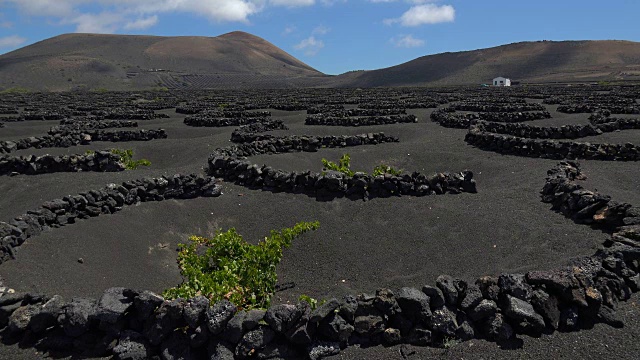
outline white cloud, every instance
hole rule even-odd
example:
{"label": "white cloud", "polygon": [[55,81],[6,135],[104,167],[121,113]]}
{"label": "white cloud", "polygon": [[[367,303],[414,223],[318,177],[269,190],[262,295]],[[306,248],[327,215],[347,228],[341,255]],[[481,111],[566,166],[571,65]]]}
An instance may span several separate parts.
{"label": "white cloud", "polygon": [[387,19],[383,20],[385,24],[390,25],[396,23],[400,23],[402,26],[411,27],[427,24],[434,24],[448,22],[453,22],[455,19],[455,9],[449,5],[444,5],[440,6],[433,4],[416,5],[407,10],[400,18]]}
{"label": "white cloud", "polygon": [[[247,23],[250,16],[262,11],[267,0],[0,0],[0,4],[5,3],[13,4],[22,13],[29,16],[37,16],[53,18],[62,24],[77,24],[76,31],[80,32],[94,29],[103,32],[114,32],[121,29],[142,29],[154,25],[159,21],[158,16],[163,13],[171,13],[180,12],[189,13],[204,17],[216,22],[242,22]],[[269,0],[284,4],[313,4],[315,0]],[[92,5],[93,11],[88,11],[86,5]],[[91,19],[95,19],[97,23],[91,25]]]}
{"label": "white cloud", "polygon": [[95,14],[81,14],[66,22],[68,22],[76,25],[76,32],[81,33],[98,33],[105,34],[114,33],[118,28],[122,17],[118,14],[106,12],[105,13]]}
{"label": "white cloud", "polygon": [[285,36],[289,35],[293,33],[297,30],[297,27],[293,25],[285,27],[285,28],[282,33],[283,36]]}
{"label": "white cloud", "polygon": [[212,20],[222,22],[248,22],[248,17],[261,11],[262,7],[251,1],[239,0],[220,0],[212,1],[190,0],[185,0],[179,1],[170,1],[172,4],[177,2],[176,10],[186,12],[202,13]]}
{"label": "white cloud", "polygon": [[309,56],[313,56],[317,54],[325,45],[323,40],[319,38],[325,35],[331,31],[330,28],[323,25],[319,25],[312,30],[309,37],[304,39],[293,47],[298,50],[303,50],[305,55]]}
{"label": "white cloud", "polygon": [[207,17],[211,20],[219,22],[248,22],[248,17],[262,10],[262,5],[263,1],[243,0],[136,0],[100,0],[105,3],[120,5],[124,12],[147,14],[154,14],[166,12],[186,12]]}
{"label": "white cloud", "polygon": [[349,0],[321,0],[322,4],[326,7],[330,7],[337,3],[345,3]]}
{"label": "white cloud", "polygon": [[389,41],[397,47],[411,48],[420,47],[424,46],[425,42],[425,41],[421,39],[415,38],[410,34],[408,35],[400,35],[393,38]]}
{"label": "white cloud", "polygon": [[158,23],[158,15],[154,15],[146,18],[140,18],[134,21],[128,23],[124,25],[124,29],[129,30],[139,30],[146,29],[155,25]]}
{"label": "white cloud", "polygon": [[310,36],[294,46],[295,49],[304,51],[305,55],[309,56],[313,56],[317,54],[324,46],[324,42],[315,38],[315,36]]}
{"label": "white cloud", "polygon": [[275,6],[295,7],[299,7],[310,6],[315,4],[315,0],[269,0],[269,3]]}
{"label": "white cloud", "polygon": [[9,35],[11,36],[0,37],[0,48],[15,48],[25,43],[27,40],[26,38],[16,35]]}
{"label": "white cloud", "polygon": [[313,35],[324,35],[328,33],[331,29],[325,26],[321,25],[313,29],[312,34]]}

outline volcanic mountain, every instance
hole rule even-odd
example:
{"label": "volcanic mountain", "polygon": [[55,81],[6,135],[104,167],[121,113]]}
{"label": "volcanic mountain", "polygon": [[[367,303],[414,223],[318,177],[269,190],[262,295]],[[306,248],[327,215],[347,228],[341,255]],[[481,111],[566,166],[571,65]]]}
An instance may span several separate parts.
{"label": "volcanic mountain", "polygon": [[456,85],[490,83],[493,78],[499,76],[509,77],[513,80],[525,83],[578,82],[607,80],[640,80],[640,42],[608,40],[606,41],[553,41],[521,42],[491,48],[469,51],[445,53],[421,57],[403,64],[378,70],[348,73],[342,76],[342,81],[350,86],[366,87],[391,86]]}
{"label": "volcanic mountain", "polygon": [[157,87],[179,88],[222,87],[234,87],[255,86],[263,82],[274,83],[277,88],[286,83],[296,84],[296,79],[312,79],[326,76],[263,39],[245,32],[232,32],[215,37],[174,37],[86,34],[67,34],[54,37],[0,56],[0,83],[7,87],[23,87],[40,90],[63,90],[83,88],[130,89]]}
{"label": "volcanic mountain", "polygon": [[377,70],[351,72],[336,76],[324,75],[260,37],[237,31],[214,37],[175,37],[81,34],[67,34],[48,39],[0,56],[0,90],[21,87],[33,90],[50,90],[54,91],[92,89],[126,90],[164,87],[172,89],[243,88],[347,87],[456,85],[489,83],[494,77],[505,76],[521,83],[580,82],[623,80],[640,80],[640,43],[628,41],[552,41],[522,42],[484,49],[424,56],[400,65]]}

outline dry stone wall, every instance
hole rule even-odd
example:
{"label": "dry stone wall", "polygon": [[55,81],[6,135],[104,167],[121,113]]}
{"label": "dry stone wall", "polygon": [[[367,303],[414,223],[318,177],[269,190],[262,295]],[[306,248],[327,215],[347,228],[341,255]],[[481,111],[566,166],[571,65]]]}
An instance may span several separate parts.
{"label": "dry stone wall", "polygon": [[559,105],[557,109],[558,112],[566,113],[570,114],[579,113],[591,113],[596,112],[602,110],[607,110],[615,114],[640,114],[640,108],[636,105],[632,105],[626,104],[622,105],[616,104],[590,103],[584,104]]}
{"label": "dry stone wall", "polygon": [[[578,223],[590,225],[614,233],[612,240],[640,247],[640,208],[627,203],[620,203],[612,200],[610,196],[603,195],[583,188],[576,180],[582,180],[586,179],[580,168],[579,163],[571,161],[565,161],[549,171],[547,181],[542,191],[542,201],[553,205],[552,209],[557,210]],[[630,237],[623,240],[625,234]]]}
{"label": "dry stone wall", "polygon": [[231,118],[214,117],[198,116],[189,116],[184,119],[184,124],[188,126],[199,127],[218,127],[237,126],[251,124],[261,122],[263,118],[255,117],[251,117],[241,118],[237,117]]}
{"label": "dry stone wall", "polygon": [[546,110],[544,106],[536,103],[489,103],[484,101],[482,102],[461,102],[452,104],[450,107],[455,110],[460,111],[489,112],[499,113],[502,112],[517,112],[538,111],[542,112]]}
{"label": "dry stone wall", "polygon": [[384,115],[374,116],[352,117],[339,117],[323,114],[318,114],[316,115],[308,115],[305,121],[305,125],[341,126],[368,126],[401,123],[418,123],[418,118],[414,115]]}
{"label": "dry stone wall", "polygon": [[[152,292],[118,287],[108,289],[97,299],[85,298],[65,299],[57,295],[51,296],[23,293],[0,293],[0,326],[6,326],[5,335],[24,343],[29,340],[39,351],[83,349],[95,356],[112,356],[116,359],[177,358],[237,359],[283,357],[318,359],[337,354],[346,347],[355,345],[364,346],[408,344],[444,347],[447,341],[464,341],[476,338],[500,342],[522,335],[538,336],[556,331],[573,331],[590,328],[597,322],[620,328],[624,325],[614,310],[618,302],[628,300],[640,287],[640,247],[614,239],[611,246],[601,249],[592,256],[576,260],[569,266],[548,271],[534,271],[481,277],[471,282],[445,275],[438,276],[434,284],[396,289],[381,288],[372,293],[328,299],[314,310],[305,300],[295,304],[275,304],[264,310],[243,311],[227,300],[211,302],[205,297],[170,300]],[[634,222],[640,215],[633,206],[601,202],[608,197],[585,193],[575,182],[582,176],[577,163],[563,162],[549,172],[542,194],[543,200],[576,215],[596,204],[615,210],[596,211],[592,217],[608,228],[615,228],[615,235],[631,240],[640,234],[636,228],[615,225],[620,221]],[[45,203],[41,210],[28,213],[38,220],[21,218],[12,224],[0,223],[0,231],[7,234],[35,234],[46,224],[68,224],[66,215],[90,196],[100,197],[99,193],[91,193]],[[149,194],[150,189],[160,186],[173,189],[183,180],[162,178],[121,186],[108,186],[103,195],[116,203],[110,206],[107,200],[101,207],[106,213],[116,211],[118,204],[133,203],[140,195],[155,200],[159,194]],[[204,191],[192,178],[196,193]],[[210,184],[212,180],[201,178],[201,184]]]}
{"label": "dry stone wall", "polygon": [[[327,116],[332,117],[364,117],[379,116],[402,115],[406,115],[406,108],[381,108],[383,109],[375,108],[368,109],[364,108],[354,108],[352,109],[335,109],[322,112]],[[313,113],[308,110],[307,111],[308,115]]]}
{"label": "dry stone wall", "polygon": [[345,112],[345,107],[341,104],[322,104],[324,105],[312,106],[308,107],[307,109],[307,113],[308,115],[319,114],[327,113],[340,112]]}
{"label": "dry stone wall", "polygon": [[209,174],[246,186],[271,191],[280,191],[307,194],[321,199],[339,196],[345,196],[352,199],[368,199],[378,197],[400,196],[402,195],[421,196],[449,193],[476,192],[476,184],[471,171],[464,171],[457,174],[441,173],[430,176],[418,173],[396,176],[388,174],[378,176],[374,176],[362,173],[357,173],[352,177],[336,171],[328,171],[324,173],[315,173],[310,171],[298,172],[289,172],[272,168],[268,166],[259,166],[248,161],[239,160],[233,157],[213,156],[209,160]]}
{"label": "dry stone wall", "polygon": [[476,187],[472,171],[467,171],[457,174],[442,173],[431,176],[416,173],[399,176],[394,176],[387,174],[376,177],[362,173],[357,173],[352,177],[336,171],[329,171],[323,174],[309,171],[301,172],[288,172],[265,166],[259,166],[239,158],[261,154],[276,154],[297,151],[317,151],[321,148],[343,147],[378,144],[388,142],[398,142],[396,138],[386,136],[382,133],[351,136],[327,136],[323,137],[307,136],[292,136],[272,138],[265,140],[255,141],[220,149],[210,156],[208,163],[208,173],[249,187],[273,191],[283,191],[308,194],[320,198],[342,196],[357,199],[406,195],[416,196],[447,193],[476,192]]}
{"label": "dry stone wall", "polygon": [[120,156],[107,151],[98,151],[91,154],[79,155],[68,155],[56,156],[50,155],[36,156],[32,155],[22,156],[18,156],[0,155],[0,175],[17,175],[21,174],[32,175],[59,172],[84,172],[89,171],[106,172],[125,171],[125,166],[121,161]]}
{"label": "dry stone wall", "polygon": [[598,108],[604,108],[630,106],[635,105],[635,95],[624,94],[619,92],[612,92],[608,94],[592,94],[594,93],[578,95],[577,94],[563,95],[554,95],[543,98],[543,104],[574,106],[590,106]]}
{"label": "dry stone wall", "polygon": [[505,154],[552,159],[582,159],[616,161],[640,161],[640,147],[631,143],[623,144],[595,144],[584,142],[556,141],[552,140],[539,140],[509,135],[498,134],[486,131],[481,124],[472,125],[465,137],[466,142],[478,148]]}
{"label": "dry stone wall", "polygon": [[0,141],[0,154],[6,154],[19,150],[32,148],[69,147],[79,145],[87,145],[94,141],[115,142],[140,141],[147,141],[167,138],[166,131],[162,129],[154,130],[141,130],[134,131],[114,131],[92,130],[79,132],[59,133],[37,137],[26,138],[15,141]]}
{"label": "dry stone wall", "polygon": [[60,125],[52,127],[48,132],[51,136],[58,133],[69,133],[80,132],[90,130],[98,130],[110,128],[125,128],[138,127],[138,123],[136,121],[122,120],[85,120],[67,119],[61,121]]}
{"label": "dry stone wall", "polygon": [[613,131],[617,130],[636,129],[640,128],[640,118],[623,118],[611,117],[610,112],[606,111],[600,111],[590,115],[589,120],[591,124],[598,126],[609,127],[609,126],[613,128]]}
{"label": "dry stone wall", "polygon": [[156,113],[152,110],[146,109],[140,109],[134,108],[132,109],[117,109],[99,110],[91,111],[91,115],[97,116],[101,119],[112,120],[151,120],[161,118],[169,118],[168,114],[160,114]]}
{"label": "dry stone wall", "polygon": [[231,141],[237,143],[245,143],[266,140],[274,138],[274,136],[269,134],[263,134],[264,132],[276,130],[288,130],[288,127],[280,120],[266,120],[261,122],[248,125],[241,126],[232,132]]}
{"label": "dry stone wall", "polygon": [[201,175],[179,175],[166,176],[159,178],[144,178],[119,184],[111,184],[101,189],[92,190],[73,196],[69,196],[43,203],[41,207],[19,216],[9,222],[0,222],[0,263],[11,257],[15,257],[16,248],[21,245],[29,238],[49,229],[72,224],[79,220],[120,211],[123,207],[141,202],[154,201],[161,201],[167,199],[186,199],[204,196],[220,196],[222,187],[213,178]]}
{"label": "dry stone wall", "polygon": [[211,111],[204,111],[188,116],[184,119],[184,124],[189,126],[202,127],[214,127],[237,126],[252,124],[266,121],[271,117],[271,113],[267,111],[250,112],[242,110],[231,111],[229,110],[215,110]]}
{"label": "dry stone wall", "polygon": [[438,123],[443,127],[452,128],[468,129],[472,120],[480,119],[477,114],[463,114],[457,113],[451,109],[439,109],[432,112],[430,116],[431,121]]}
{"label": "dry stone wall", "polygon": [[315,136],[295,135],[279,137],[274,137],[259,141],[250,142],[218,149],[214,152],[214,156],[245,157],[263,154],[276,154],[292,152],[315,152],[322,148],[338,148],[365,145],[372,145],[391,142],[398,142],[397,138],[387,136],[383,133],[369,133],[360,135],[348,136]]}
{"label": "dry stone wall", "polygon": [[531,111],[529,112],[482,112],[478,113],[479,119],[487,121],[508,123],[512,123],[530,121],[551,118],[551,114],[547,111]]}
{"label": "dry stone wall", "polygon": [[261,132],[284,128],[284,123],[277,121],[242,126],[232,133],[232,141],[240,144],[218,149],[209,157],[207,169],[209,175],[217,176],[244,186],[271,191],[281,191],[306,194],[321,199],[328,199],[345,196],[351,199],[368,199],[376,197],[383,197],[407,195],[420,196],[449,193],[476,192],[476,184],[471,171],[464,171],[458,174],[442,173],[430,176],[418,173],[395,176],[388,174],[373,176],[363,173],[356,173],[353,177],[337,171],[328,171],[324,173],[316,173],[311,171],[291,172],[274,169],[268,166],[258,166],[242,158],[261,154],[276,154],[301,151],[314,152],[322,148],[339,148],[364,145],[372,145],[391,142],[398,142],[397,138],[387,136],[383,133],[373,133],[350,136],[272,136]]}
{"label": "dry stone wall", "polygon": [[11,115],[16,114],[16,115],[20,113],[18,108],[12,105],[0,104],[0,114],[5,115]]}
{"label": "dry stone wall", "polygon": [[444,108],[433,111],[430,116],[432,122],[436,122],[445,127],[452,128],[461,128],[468,129],[473,120],[483,120],[492,122],[507,123],[509,124],[548,118],[552,117],[547,111],[537,112],[505,112],[495,113],[491,112],[469,113],[458,113],[452,108]]}
{"label": "dry stone wall", "polygon": [[446,103],[446,101],[442,102],[437,101],[432,99],[430,100],[413,100],[404,99],[400,100],[393,101],[383,100],[370,100],[366,102],[361,102],[358,104],[358,108],[363,109],[385,109],[400,108],[405,109],[432,108],[436,108],[441,103]]}
{"label": "dry stone wall", "polygon": [[640,129],[640,119],[614,119],[610,118],[610,121],[595,124],[581,125],[565,125],[558,127],[540,127],[523,124],[505,124],[493,122],[480,121],[476,121],[477,126],[489,132],[538,139],[573,139],[591,136],[596,136],[608,132],[631,129]]}
{"label": "dry stone wall", "polygon": [[66,118],[72,114],[66,113],[62,113],[55,111],[24,111],[17,119],[16,121],[39,121],[58,120],[62,120]]}
{"label": "dry stone wall", "polygon": [[[558,127],[540,127],[523,124],[506,124],[482,121],[475,121],[476,126],[488,132],[522,137],[536,139],[574,139],[583,137],[600,135],[605,132],[601,129],[599,125],[565,125]],[[615,125],[607,127],[602,127],[606,130],[615,131]]]}

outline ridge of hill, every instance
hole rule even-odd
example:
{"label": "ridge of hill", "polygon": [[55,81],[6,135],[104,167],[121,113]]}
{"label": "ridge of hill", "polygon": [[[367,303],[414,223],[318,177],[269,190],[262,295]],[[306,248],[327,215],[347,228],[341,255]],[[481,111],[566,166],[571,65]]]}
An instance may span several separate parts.
{"label": "ridge of hill", "polygon": [[88,34],[65,34],[45,40],[0,56],[0,83],[8,87],[23,87],[31,89],[56,91],[86,88],[91,89],[134,89],[154,87],[166,87],[173,88],[207,86],[199,83],[204,75],[216,87],[215,81],[221,82],[224,88],[265,81],[286,81],[290,79],[324,77],[326,76],[262,38],[243,32],[236,31],[215,37],[182,36],[178,37]]}
{"label": "ridge of hill", "polygon": [[576,82],[607,80],[640,80],[640,43],[631,41],[609,40],[589,41],[551,41],[521,42],[483,49],[469,51],[453,52],[424,56],[402,64],[383,69],[345,74],[342,82],[359,87],[390,86],[455,85],[490,83],[493,78],[499,76],[509,77],[517,81],[529,83]]}
{"label": "ridge of hill", "polygon": [[0,89],[15,88],[50,91],[106,89],[111,90],[132,90],[165,87],[170,89],[342,87],[369,87],[482,84],[489,83],[494,77],[503,76],[522,83],[585,82],[599,81],[640,80],[640,43],[620,40],[546,41],[514,43],[490,48],[423,56],[405,63],[383,69],[351,72],[336,76],[325,75],[265,40],[245,32],[235,31],[215,37],[182,36],[176,37],[129,35],[65,34],[42,41],[0,56]]}

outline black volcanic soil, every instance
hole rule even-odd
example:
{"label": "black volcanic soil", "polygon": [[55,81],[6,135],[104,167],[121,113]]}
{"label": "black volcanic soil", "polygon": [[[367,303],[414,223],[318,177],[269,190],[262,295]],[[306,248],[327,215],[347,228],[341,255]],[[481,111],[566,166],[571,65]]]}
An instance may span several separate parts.
{"label": "black volcanic soil", "polygon": [[[302,293],[318,299],[375,290],[382,287],[420,286],[433,283],[439,274],[448,274],[468,280],[485,275],[553,268],[567,264],[569,259],[592,254],[608,235],[577,224],[550,210],[550,206],[541,202],[539,195],[547,172],[557,161],[506,156],[473,148],[463,141],[466,130],[447,129],[429,121],[430,110],[414,110],[420,123],[354,128],[304,126],[305,112],[272,111],[274,118],[283,120],[291,129],[274,133],[309,134],[352,134],[381,131],[400,138],[400,143],[254,157],[253,162],[287,170],[321,170],[321,158],[337,160],[345,151],[351,154],[353,169],[369,171],[381,162],[412,172],[474,171],[479,193],[471,194],[375,199],[365,202],[338,198],[327,203],[302,195],[257,191],[224,182],[223,197],[145,203],[47,232],[21,245],[17,259],[0,265],[0,275],[8,286],[22,291],[62,294],[65,298],[100,295],[107,287],[120,286],[158,291],[180,283],[175,247],[191,234],[212,235],[216,229],[233,227],[254,243],[274,229],[290,226],[299,221],[320,220],[321,228],[295,241],[278,268],[280,284],[292,282],[296,287],[277,293],[274,302],[295,301]],[[27,150],[17,154],[76,153],[115,146],[134,149],[136,156],[152,160],[149,168],[119,173],[65,173],[0,178],[0,219],[7,220],[52,199],[130,179],[201,171],[212,149],[228,145],[232,128],[191,128],[182,124],[183,117],[169,110],[173,118],[140,122],[141,128],[166,128],[169,139],[119,144],[101,143],[64,149]],[[436,358],[451,359],[495,359],[556,358],[630,359],[640,352],[640,310],[637,297],[620,307],[628,327],[620,331],[600,324],[590,331],[522,339],[516,350],[503,350],[497,344],[474,340],[457,345],[448,350],[407,347],[403,351],[417,351],[410,359]],[[581,161],[587,179],[584,186],[612,195],[613,199],[640,205],[640,167],[637,163]],[[8,123],[0,132],[0,140],[39,135],[58,122]],[[346,350],[335,359],[401,359],[400,347]],[[21,350],[13,346],[0,347],[0,358],[25,359],[38,358],[33,349]],[[586,122],[587,115],[564,115],[553,112],[554,119],[544,120],[544,125],[563,125],[567,119]],[[639,134],[632,131],[603,135],[599,140],[627,142]]]}

